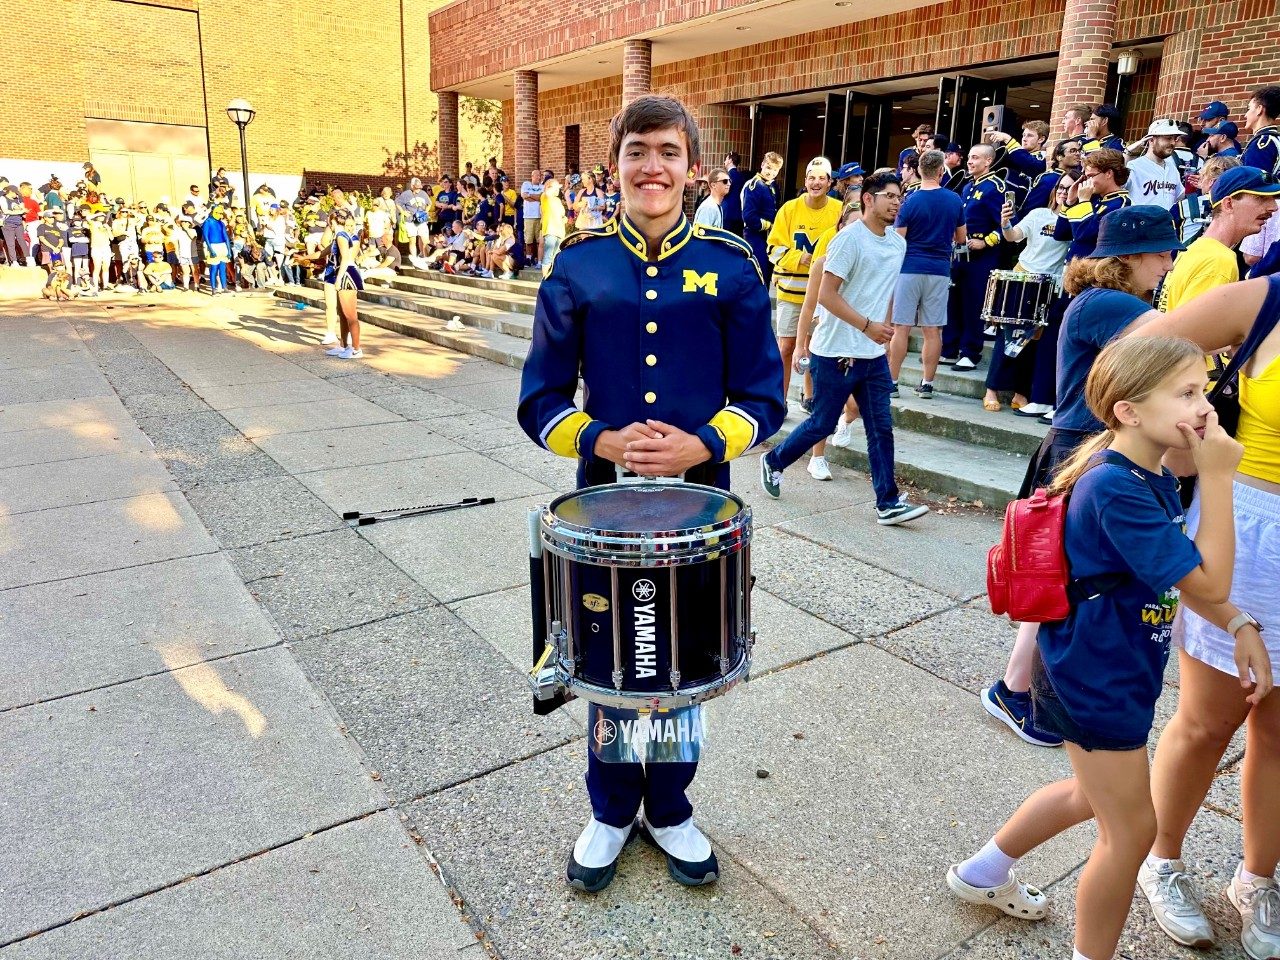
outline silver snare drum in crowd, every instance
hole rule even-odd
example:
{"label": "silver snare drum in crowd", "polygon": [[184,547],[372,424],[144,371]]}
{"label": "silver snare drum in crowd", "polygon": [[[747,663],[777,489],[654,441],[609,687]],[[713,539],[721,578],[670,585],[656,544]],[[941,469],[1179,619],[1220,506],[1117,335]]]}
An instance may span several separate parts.
{"label": "silver snare drum in crowd", "polygon": [[1018,356],[1028,343],[1038,338],[1047,321],[1049,307],[1058,293],[1058,283],[1052,275],[1013,270],[992,270],[988,281],[982,314],[983,323],[1004,328],[1005,338],[1004,353],[1012,358]]}
{"label": "silver snare drum in crowd", "polygon": [[542,577],[535,577],[533,604],[547,626],[545,651],[529,676],[537,699],[545,702],[568,693],[606,706],[659,709],[692,705],[723,693],[748,676],[751,650],[750,569],[751,510],[731,492],[682,482],[661,481],[600,485],[562,495],[536,514]]}

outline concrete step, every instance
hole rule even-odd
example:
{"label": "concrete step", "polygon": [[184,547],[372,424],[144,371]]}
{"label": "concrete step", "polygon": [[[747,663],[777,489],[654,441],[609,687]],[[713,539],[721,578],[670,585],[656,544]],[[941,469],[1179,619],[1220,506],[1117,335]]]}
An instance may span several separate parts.
{"label": "concrete step", "polygon": [[511,280],[488,279],[464,275],[456,275],[434,270],[419,270],[406,265],[400,271],[402,277],[433,281],[490,292],[508,293],[527,296],[531,298],[536,297],[539,282],[519,279]]}
{"label": "concrete step", "polygon": [[[895,423],[895,455],[898,478],[941,497],[952,496],[999,510],[1016,495],[1026,468],[1027,455],[1035,449],[1046,429],[1035,419],[1014,417],[1007,409],[998,414],[988,414],[967,398],[939,396],[929,402],[907,394],[891,401]],[[384,304],[368,297],[362,298],[357,312],[362,321],[435,344],[520,369],[528,352],[528,339],[471,323],[458,332],[445,329],[452,301],[390,291],[374,291],[395,303],[411,298],[418,303],[416,309]],[[865,472],[869,470],[864,433],[855,425],[852,449],[828,446],[828,458],[834,463]],[[323,294],[317,287],[283,286],[274,290],[277,297],[323,309]],[[807,415],[793,402],[783,427],[771,441],[776,444],[786,437]]]}
{"label": "concrete step", "polygon": [[[464,302],[432,294],[411,292],[370,281],[359,295],[360,301],[447,321],[456,316],[468,326],[478,330],[495,332],[522,339],[528,342],[532,337],[533,317],[475,303]],[[323,287],[319,280],[310,280],[307,285],[308,289],[318,291]]]}
{"label": "concrete step", "polygon": [[[425,277],[417,276],[401,276],[389,281],[371,280],[365,285],[372,286],[382,285],[396,290],[458,301],[462,303],[483,306],[504,312],[524,314],[533,317],[536,300],[536,287],[532,295],[525,292],[512,292],[447,282],[441,279],[450,275],[427,273]],[[474,278],[479,282],[505,283],[502,281],[485,281],[481,278]]]}

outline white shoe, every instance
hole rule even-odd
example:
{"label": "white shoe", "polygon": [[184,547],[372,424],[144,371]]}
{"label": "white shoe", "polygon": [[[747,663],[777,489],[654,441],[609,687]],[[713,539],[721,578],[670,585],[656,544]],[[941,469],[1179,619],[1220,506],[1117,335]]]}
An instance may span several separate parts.
{"label": "white shoe", "polygon": [[1153,869],[1145,860],[1140,869],[1137,880],[1140,887],[1150,904],[1153,916],[1160,928],[1175,942],[1184,946],[1202,949],[1210,948],[1214,942],[1212,928],[1197,899],[1191,878],[1185,871],[1185,866],[1182,860],[1169,860],[1159,870]]}
{"label": "white shoe", "polygon": [[1039,417],[1051,412],[1053,408],[1049,404],[1029,403],[1014,411],[1014,415],[1022,417]]}
{"label": "white shoe", "polygon": [[349,347],[338,354],[338,357],[345,360],[362,358],[363,354],[362,350],[356,349]]}
{"label": "white shoe", "polygon": [[812,456],[807,467],[808,473],[815,479],[821,481],[829,481],[833,479],[829,466],[825,457],[816,456]]}
{"label": "white shoe", "polygon": [[845,421],[842,417],[835,433],[829,442],[836,446],[848,449],[853,447],[853,435],[852,424]]}
{"label": "white shoe", "polygon": [[[335,357],[340,356],[345,352],[347,348],[341,345],[339,345],[325,351],[326,355]],[[336,338],[332,341],[336,343]]]}
{"label": "white shoe", "polygon": [[1280,957],[1280,888],[1274,878],[1260,878],[1247,883],[1239,877],[1244,864],[1240,864],[1226,890],[1227,897],[1240,913],[1242,920],[1241,940],[1245,951],[1252,960],[1273,960]]}
{"label": "white shoe", "polygon": [[953,365],[953,370],[966,371],[971,371],[977,368],[973,360],[967,357],[961,356]]}
{"label": "white shoe", "polygon": [[1011,871],[1009,878],[1005,883],[995,887],[979,887],[971,886],[960,878],[957,868],[954,864],[949,869],[946,876],[946,883],[956,897],[971,904],[991,906],[1015,918],[1026,920],[1039,920],[1047,916],[1047,896],[1036,888],[1019,881],[1015,872]]}
{"label": "white shoe", "polygon": [[339,342],[337,335],[332,333],[327,333],[321,342],[321,345],[335,344]]}

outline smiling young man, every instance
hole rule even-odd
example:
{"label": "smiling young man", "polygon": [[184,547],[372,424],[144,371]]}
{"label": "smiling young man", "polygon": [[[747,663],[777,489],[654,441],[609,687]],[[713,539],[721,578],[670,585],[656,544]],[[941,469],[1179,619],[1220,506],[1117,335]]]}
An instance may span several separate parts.
{"label": "smiling young man", "polygon": [[[617,165],[624,212],[601,227],[578,231],[565,240],[539,287],[531,347],[522,374],[518,421],[530,438],[555,454],[577,459],[579,487],[615,482],[626,471],[649,477],[683,477],[689,482],[729,487],[729,462],[778,430],[785,415],[779,354],[772,335],[768,298],[759,267],[744,240],[726,231],[689,223],[682,212],[685,184],[699,160],[699,132],[690,112],[674,97],[647,94],[633,101],[611,121],[610,166]],[[714,882],[720,870],[709,842],[694,824],[686,790],[696,773],[696,762],[608,763],[589,745],[586,781],[593,814],[570,854],[566,872],[569,885],[594,894],[614,877],[617,857],[634,832],[642,832],[666,854],[670,875],[686,886]],[[574,405],[580,372],[584,388],[584,410]],[[643,802],[643,822],[635,823]]]}

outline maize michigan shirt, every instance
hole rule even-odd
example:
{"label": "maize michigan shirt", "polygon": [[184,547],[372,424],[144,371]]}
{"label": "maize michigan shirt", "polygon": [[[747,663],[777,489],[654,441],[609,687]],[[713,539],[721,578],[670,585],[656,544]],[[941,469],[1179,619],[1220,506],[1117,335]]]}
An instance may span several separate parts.
{"label": "maize michigan shirt", "polygon": [[[840,296],[857,311],[872,322],[885,322],[890,303],[906,252],[907,241],[890,226],[882,236],[877,236],[860,220],[855,220],[836,234],[827,248],[824,272],[841,277]],[[848,323],[832,315],[820,305],[816,310],[818,323],[810,344],[811,353],[826,357],[848,357],[860,359],[872,359],[885,355],[885,348]]]}

